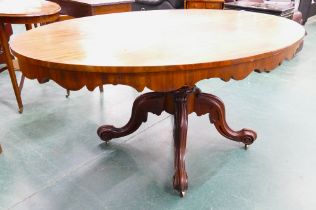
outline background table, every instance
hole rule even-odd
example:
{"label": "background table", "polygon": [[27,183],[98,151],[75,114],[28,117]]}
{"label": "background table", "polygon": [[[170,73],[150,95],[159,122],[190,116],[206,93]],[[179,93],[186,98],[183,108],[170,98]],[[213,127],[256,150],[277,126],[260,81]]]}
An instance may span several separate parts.
{"label": "background table", "polygon": [[74,17],[80,17],[91,16],[95,15],[112,13],[123,12],[127,12],[132,10],[132,6],[130,5],[135,1],[133,0],[50,0],[52,1],[59,4],[61,7],[61,13],[67,15]]}
{"label": "background table", "polygon": [[[202,93],[194,84],[202,79],[213,78],[220,78],[225,81],[232,79],[242,80],[254,70],[261,71],[270,71],[279,65],[283,60],[292,58],[303,39],[305,32],[304,28],[298,24],[287,19],[269,15],[245,12],[212,10],[171,10],[166,11],[135,12],[96,16],[70,20],[52,24],[36,29],[14,38],[11,43],[11,47],[14,53],[18,58],[21,69],[26,76],[31,79],[52,79],[65,88],[72,90],[78,90],[85,86],[90,90],[102,84],[119,84],[128,85],[141,92],[146,87],[154,91],[140,96],[136,99],[133,105],[131,118],[127,124],[121,128],[105,125],[98,128],[98,135],[105,141],[124,136],[136,131],[142,123],[146,121],[149,112],[159,115],[164,111],[174,115],[174,140],[175,154],[173,187],[183,196],[189,186],[185,166],[185,155],[187,132],[188,115],[193,112],[199,115],[209,114],[210,122],[214,124],[219,133],[229,139],[249,145],[256,139],[256,133],[250,129],[232,130],[226,122],[224,103],[214,95]],[[167,38],[161,34],[168,34]]]}
{"label": "background table", "polygon": [[23,106],[20,94],[20,91],[17,82],[11,55],[10,50],[8,44],[8,38],[5,32],[5,28],[4,23],[17,24],[22,24],[45,23],[55,21],[59,16],[60,7],[56,4],[51,2],[38,0],[27,0],[23,1],[19,0],[2,0],[0,3],[0,39],[3,49],[5,56],[5,60],[10,76],[19,108],[19,112],[22,113],[23,111]]}

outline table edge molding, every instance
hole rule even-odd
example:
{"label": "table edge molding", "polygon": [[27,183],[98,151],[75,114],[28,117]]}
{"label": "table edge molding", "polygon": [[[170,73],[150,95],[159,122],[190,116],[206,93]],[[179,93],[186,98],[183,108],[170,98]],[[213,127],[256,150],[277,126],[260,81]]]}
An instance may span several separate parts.
{"label": "table edge molding", "polygon": [[189,71],[163,71],[163,66],[160,72],[141,72],[137,73],[109,72],[105,71],[101,72],[78,71],[70,69],[66,70],[57,66],[42,66],[30,61],[29,59],[22,57],[15,53],[19,60],[19,64],[22,72],[27,78],[40,80],[47,79],[51,79],[63,87],[70,90],[79,90],[86,86],[88,90],[92,91],[97,87],[104,84],[111,84],[116,85],[118,84],[131,86],[140,92],[146,87],[154,91],[171,91],[180,88],[184,85],[193,86],[199,81],[203,79],[215,78],[219,78],[225,81],[229,81],[230,79],[241,80],[248,76],[252,71],[261,72],[270,72],[278,66],[285,60],[289,60],[293,58],[301,44],[303,40],[303,38],[285,49],[269,53],[269,56],[246,62],[234,63],[230,65],[204,68],[199,68]]}

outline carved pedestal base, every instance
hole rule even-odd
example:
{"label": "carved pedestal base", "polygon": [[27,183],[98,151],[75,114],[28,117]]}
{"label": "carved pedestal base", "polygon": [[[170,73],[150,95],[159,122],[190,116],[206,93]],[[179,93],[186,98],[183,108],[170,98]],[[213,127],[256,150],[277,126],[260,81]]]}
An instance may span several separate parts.
{"label": "carved pedestal base", "polygon": [[159,115],[164,111],[174,115],[174,151],[175,155],[174,166],[175,170],[173,180],[173,188],[179,192],[181,197],[183,197],[188,187],[188,179],[185,167],[185,156],[188,121],[188,115],[193,112],[200,116],[205,114],[209,114],[210,122],[214,124],[219,133],[225,137],[231,140],[244,143],[245,145],[249,145],[253,143],[257,136],[254,131],[247,129],[243,129],[239,131],[232,130],[227,124],[225,117],[225,110],[224,103],[216,96],[209,94],[203,93],[196,87],[184,87],[178,90],[170,92],[154,92],[143,94],[136,99],[133,105],[131,118],[127,124],[120,128],[116,128],[110,125],[101,126],[97,132],[101,139],[107,142],[114,138],[122,137],[130,134],[137,130],[143,122],[146,122],[149,112]]}

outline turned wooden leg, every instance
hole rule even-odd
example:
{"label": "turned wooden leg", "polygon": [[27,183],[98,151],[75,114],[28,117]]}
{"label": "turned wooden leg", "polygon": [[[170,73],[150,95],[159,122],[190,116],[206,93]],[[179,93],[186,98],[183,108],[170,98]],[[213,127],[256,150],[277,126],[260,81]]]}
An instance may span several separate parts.
{"label": "turned wooden leg", "polygon": [[109,125],[100,126],[97,132],[101,139],[107,142],[114,138],[122,137],[128,135],[132,133],[138,129],[142,123],[147,121],[148,113],[149,112],[159,115],[164,111],[164,107],[165,95],[164,93],[159,93],[154,92],[150,93],[147,93],[140,96],[135,100],[133,105],[131,117],[128,123],[124,127],[119,128]]}
{"label": "turned wooden leg", "polygon": [[202,94],[199,90],[196,94],[195,105],[195,111],[198,116],[209,113],[209,118],[211,123],[213,123],[220,134],[229,139],[235,141],[244,143],[245,145],[249,145],[253,143],[257,137],[257,133],[249,129],[244,129],[237,131],[232,130],[228,125],[225,118],[225,107],[223,102],[217,97],[211,94],[203,93]]}
{"label": "turned wooden leg", "polygon": [[0,39],[2,46],[4,52],[5,60],[9,73],[16,98],[18,105],[19,109],[19,113],[22,113],[23,111],[23,106],[19,88],[14,70],[14,67],[12,61],[10,50],[8,44],[8,39],[6,34],[5,33],[5,27],[3,23],[0,23]]}
{"label": "turned wooden leg", "polygon": [[173,180],[173,185],[174,189],[178,191],[181,197],[183,197],[188,188],[188,177],[185,168],[185,155],[187,135],[188,121],[187,99],[189,94],[192,93],[193,89],[188,88],[184,88],[179,90],[174,93],[174,151],[175,157],[174,162],[174,166],[175,170]]}

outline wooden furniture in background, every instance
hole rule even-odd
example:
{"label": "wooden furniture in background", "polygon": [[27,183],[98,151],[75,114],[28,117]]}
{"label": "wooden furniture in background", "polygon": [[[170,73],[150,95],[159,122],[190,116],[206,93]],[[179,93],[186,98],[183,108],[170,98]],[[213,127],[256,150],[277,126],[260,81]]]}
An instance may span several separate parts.
{"label": "wooden furniture in background", "polygon": [[189,9],[223,9],[224,1],[225,0],[185,0],[184,7],[184,8]]}
{"label": "wooden furniture in background", "polygon": [[95,15],[113,13],[122,12],[126,12],[131,11],[131,4],[135,1],[133,0],[50,0],[60,5],[62,9],[61,8],[61,13],[67,15],[75,17],[80,17],[91,16]]}
{"label": "wooden furniture in background", "polygon": [[224,4],[224,8],[227,9],[240,10],[256,12],[274,15],[283,17],[291,19],[293,18],[294,10],[294,6],[295,8],[294,2],[281,2],[265,1],[259,2],[244,0],[246,1],[240,1],[228,2]]}
{"label": "wooden furniture in background", "polygon": [[[15,56],[17,56],[22,72],[30,79],[52,79],[66,89],[78,90],[85,86],[90,90],[104,84],[119,84],[128,85],[141,92],[146,87],[154,91],[140,96],[135,100],[129,122],[120,129],[106,124],[98,129],[98,134],[102,140],[107,141],[133,133],[146,120],[149,112],[159,115],[164,111],[174,115],[174,143],[175,153],[173,187],[183,196],[188,187],[188,179],[185,167],[185,156],[188,120],[188,115],[193,112],[199,115],[209,114],[210,122],[214,124],[219,133],[227,138],[247,145],[252,144],[256,137],[256,133],[250,129],[233,130],[229,127],[225,119],[225,109],[224,104],[220,99],[213,95],[201,92],[195,85],[200,80],[210,78],[220,78],[225,81],[232,79],[241,80],[248,76],[253,70],[262,71],[270,71],[281,64],[284,59],[291,59],[306,33],[303,27],[288,19],[256,13],[222,10],[162,10],[158,11],[123,13],[72,20],[44,26],[17,36],[11,41],[11,47]],[[161,34],[168,34],[167,40]]]}
{"label": "wooden furniture in background", "polygon": [[23,1],[17,0],[2,0],[0,3],[0,40],[3,50],[5,58],[5,62],[7,66],[16,98],[18,105],[20,114],[23,112],[23,106],[21,98],[20,91],[18,86],[11,55],[8,43],[8,38],[5,32],[5,23],[14,24],[22,24],[45,23],[52,22],[59,18],[60,7],[56,4],[51,2],[45,1],[27,0]]}

